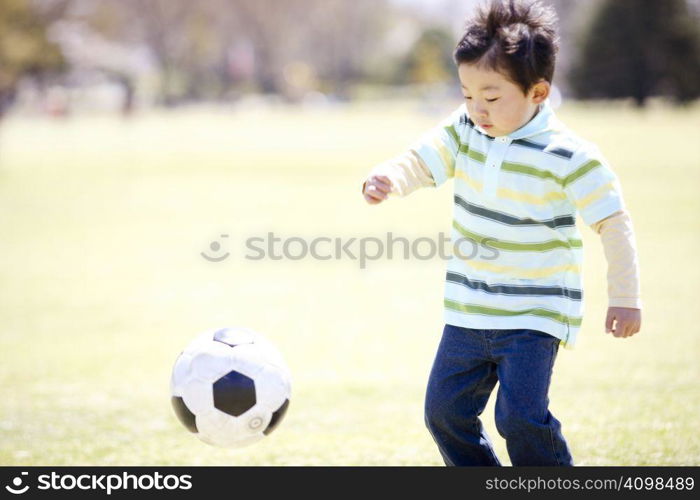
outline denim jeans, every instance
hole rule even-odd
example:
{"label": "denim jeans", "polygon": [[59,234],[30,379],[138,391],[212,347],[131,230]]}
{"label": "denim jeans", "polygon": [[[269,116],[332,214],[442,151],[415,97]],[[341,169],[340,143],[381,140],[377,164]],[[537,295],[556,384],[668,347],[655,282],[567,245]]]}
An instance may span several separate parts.
{"label": "denim jeans", "polygon": [[525,329],[505,330],[481,330],[445,325],[442,337],[429,379],[425,403],[425,421],[446,464],[455,466],[478,465],[501,465],[479,418],[497,381],[499,382],[495,411],[496,426],[499,433],[505,439],[509,456],[513,466],[556,466],[573,465],[572,457],[561,431],[561,424],[549,411],[548,393],[554,361],[558,350],[559,340],[543,332]]}

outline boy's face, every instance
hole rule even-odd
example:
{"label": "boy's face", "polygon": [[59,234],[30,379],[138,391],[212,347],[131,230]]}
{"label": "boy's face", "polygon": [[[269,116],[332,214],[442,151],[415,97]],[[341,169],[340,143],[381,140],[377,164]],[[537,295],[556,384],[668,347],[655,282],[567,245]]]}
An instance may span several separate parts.
{"label": "boy's face", "polygon": [[475,64],[462,63],[457,67],[470,118],[492,137],[507,135],[520,128],[533,118],[539,106],[549,94],[549,84],[545,81],[540,82],[532,87],[526,96],[521,88],[499,72],[480,67]]}

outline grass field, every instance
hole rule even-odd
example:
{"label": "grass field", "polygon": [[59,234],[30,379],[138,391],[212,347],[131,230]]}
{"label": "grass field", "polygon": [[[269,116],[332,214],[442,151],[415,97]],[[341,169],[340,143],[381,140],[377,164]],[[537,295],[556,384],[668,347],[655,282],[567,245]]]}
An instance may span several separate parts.
{"label": "grass field", "polygon": [[[374,104],[305,111],[293,108],[231,112],[200,110],[138,115],[129,120],[95,116],[56,120],[10,117],[0,128],[0,465],[67,465],[286,464],[303,465],[436,465],[442,462],[422,422],[423,391],[442,328],[443,261],[394,260],[371,261],[364,270],[354,260],[246,260],[245,238],[265,235],[344,238],[393,235],[415,238],[450,232],[451,185],[374,207],[366,206],[359,192],[360,181],[373,164],[401,151],[451,109],[449,104],[428,114],[415,103]],[[577,463],[589,465],[700,465],[700,386],[697,252],[700,247],[700,108],[647,110],[566,104],[559,115],[582,136],[597,142],[619,175],[637,232],[645,302],[642,333],[631,339],[615,339],[603,333],[606,298],[605,265],[599,241],[589,228],[582,228],[586,249],[586,317],[576,350],[559,352],[551,391],[552,411],[560,419]],[[283,352],[293,373],[293,396],[285,421],[267,440],[243,450],[219,450],[200,443],[177,423],[169,403],[169,376],[174,359],[186,343],[201,330],[226,325],[247,325],[267,335]],[[221,263],[207,262],[199,255],[218,239],[232,255]],[[492,397],[483,420],[506,464],[505,444],[495,430]]]}

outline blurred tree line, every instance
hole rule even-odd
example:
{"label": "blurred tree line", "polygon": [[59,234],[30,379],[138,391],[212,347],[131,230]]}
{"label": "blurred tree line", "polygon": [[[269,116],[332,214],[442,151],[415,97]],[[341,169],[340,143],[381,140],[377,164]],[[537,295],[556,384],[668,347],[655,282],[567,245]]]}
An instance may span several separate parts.
{"label": "blurred tree line", "polygon": [[[420,24],[406,16],[405,5],[395,0],[75,0],[0,0],[0,112],[10,103],[23,77],[40,88],[58,82],[69,85],[104,77],[122,89],[124,111],[132,108],[135,92],[148,88],[155,104],[172,105],[180,102],[234,98],[245,93],[274,94],[295,102],[314,92],[345,98],[354,84],[370,82],[385,84],[435,84],[456,78],[450,55],[458,36],[452,19]],[[563,44],[558,73],[565,88],[581,98],[633,98],[642,105],[649,96],[663,95],[687,102],[700,94],[700,46],[698,0],[599,0],[578,3],[571,0],[544,0],[554,5],[562,20]]]}
{"label": "blurred tree line", "polygon": [[700,15],[692,10],[687,0],[605,0],[601,4],[583,35],[578,56],[574,65],[571,69],[569,81],[576,95],[582,98],[633,98],[638,105],[642,106],[649,97],[659,95],[669,96],[680,102],[687,102],[700,96]]}
{"label": "blurred tree line", "polygon": [[46,35],[47,24],[26,0],[0,0],[0,118],[14,98],[18,83],[22,77],[29,75],[40,80],[46,73],[61,71],[65,66],[65,62],[59,47],[49,42]]}
{"label": "blurred tree line", "polygon": [[212,0],[15,0],[0,0],[0,88],[10,98],[21,76],[56,75],[60,69],[70,71],[69,82],[100,74],[123,87],[127,102],[123,105],[129,108],[136,87],[150,87],[157,104],[170,105],[185,101],[223,98],[247,91],[281,95],[291,100],[297,99],[310,89],[343,95],[351,83],[368,77],[367,68],[387,26],[389,5],[385,0]]}

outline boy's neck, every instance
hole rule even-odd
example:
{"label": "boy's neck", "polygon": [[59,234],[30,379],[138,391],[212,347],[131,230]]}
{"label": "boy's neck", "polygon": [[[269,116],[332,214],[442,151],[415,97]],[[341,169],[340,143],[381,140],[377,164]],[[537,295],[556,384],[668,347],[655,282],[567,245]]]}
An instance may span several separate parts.
{"label": "boy's neck", "polygon": [[524,124],[523,124],[521,128],[530,123],[540,112],[543,106],[543,103],[536,105],[534,112],[528,121]]}
{"label": "boy's neck", "polygon": [[519,127],[512,131],[507,134],[503,134],[498,136],[493,136],[487,133],[485,134],[489,137],[495,138],[496,137],[505,137],[509,136],[525,127],[535,119],[542,109],[545,103],[539,103],[535,108],[533,113],[530,118]]}

